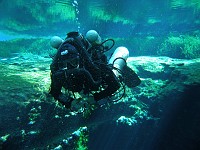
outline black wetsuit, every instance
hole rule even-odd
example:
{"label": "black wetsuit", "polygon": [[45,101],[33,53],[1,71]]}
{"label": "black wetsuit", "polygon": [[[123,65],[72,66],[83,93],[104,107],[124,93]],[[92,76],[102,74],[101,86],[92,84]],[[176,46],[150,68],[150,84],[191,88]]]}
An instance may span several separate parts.
{"label": "black wetsuit", "polygon": [[[69,105],[67,103],[73,99],[70,97],[66,97],[61,91],[62,87],[64,87],[69,90],[73,92],[80,92],[84,88],[92,91],[93,90],[98,90],[99,85],[100,87],[100,82],[95,82],[91,75],[87,70],[82,67],[84,65],[80,64],[80,54],[76,47],[71,44],[67,39],[59,48],[56,54],[50,67],[51,71],[51,81],[50,94],[56,99],[65,105]],[[71,62],[75,62],[74,64]]]}
{"label": "black wetsuit", "polygon": [[[119,82],[117,78],[113,72],[111,67],[108,65],[107,65],[108,63],[106,55],[102,52],[102,45],[96,45],[93,49],[89,49],[89,52],[91,55],[92,60],[97,67],[99,68],[100,72],[97,76],[101,78],[103,83],[106,87],[102,91],[94,93],[94,99],[97,101],[110,96],[117,91],[120,87],[120,86]],[[94,72],[90,73],[92,74],[92,75],[97,73]],[[94,78],[95,80],[95,77]]]}

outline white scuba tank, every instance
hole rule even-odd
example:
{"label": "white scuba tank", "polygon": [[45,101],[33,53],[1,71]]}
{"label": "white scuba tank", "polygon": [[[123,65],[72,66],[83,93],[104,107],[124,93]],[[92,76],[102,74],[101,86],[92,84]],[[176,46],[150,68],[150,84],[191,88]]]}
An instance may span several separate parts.
{"label": "white scuba tank", "polygon": [[[122,69],[126,64],[126,62],[125,62],[129,56],[129,52],[127,48],[125,47],[118,47],[114,52],[109,60],[108,64],[113,64],[114,67],[120,70],[122,70]],[[114,74],[118,77],[120,74],[116,69],[113,69]]]}
{"label": "white scuba tank", "polygon": [[52,48],[54,48],[58,49],[60,46],[64,41],[63,39],[58,36],[53,36],[50,40],[50,44]]}

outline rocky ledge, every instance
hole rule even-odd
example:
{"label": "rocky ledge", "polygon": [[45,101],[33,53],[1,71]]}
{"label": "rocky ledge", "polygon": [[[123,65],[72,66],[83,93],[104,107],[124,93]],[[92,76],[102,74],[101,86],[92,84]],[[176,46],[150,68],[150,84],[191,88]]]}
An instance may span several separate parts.
{"label": "rocky ledge", "polygon": [[[133,149],[158,149],[164,146],[169,149],[172,148],[180,149],[186,148],[190,149],[194,148],[200,139],[200,121],[199,123],[200,99],[200,59],[185,60],[166,57],[151,57],[147,56],[137,57],[132,57],[127,60],[128,64],[139,76],[142,81],[140,85],[134,88],[130,88],[126,87],[126,93],[124,98],[117,102],[100,107],[91,109],[81,114],[76,114],[64,108],[48,95],[48,89],[50,84],[49,67],[52,59],[30,54],[22,54],[12,58],[1,58],[0,63],[0,133],[1,140],[0,145],[2,149],[10,149],[14,147],[17,149],[76,149],[80,148],[91,149]],[[183,144],[179,146],[180,141],[188,141]]]}

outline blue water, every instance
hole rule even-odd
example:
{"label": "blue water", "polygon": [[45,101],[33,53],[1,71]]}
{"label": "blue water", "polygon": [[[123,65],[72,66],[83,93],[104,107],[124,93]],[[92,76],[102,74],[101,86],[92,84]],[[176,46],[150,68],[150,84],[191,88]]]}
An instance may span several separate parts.
{"label": "blue water", "polygon": [[[42,85],[39,81],[43,83],[50,81],[49,72],[50,59],[49,56],[42,57],[39,61],[33,53],[37,51],[37,54],[47,53],[50,48],[48,39],[55,35],[65,37],[67,32],[78,31],[84,35],[88,30],[93,29],[97,30],[102,39],[112,38],[116,40],[115,48],[122,45],[128,48],[131,56],[159,56],[158,52],[163,45],[167,45],[166,55],[170,57],[188,59],[187,54],[183,55],[180,51],[184,48],[185,42],[175,47],[164,40],[170,37],[200,37],[200,4],[199,0],[90,0],[52,0],[48,1],[42,0],[10,0],[12,1],[0,0],[0,42],[3,46],[0,49],[0,54],[11,52],[7,55],[0,56],[0,123],[0,150],[4,140],[7,149],[53,149],[62,145],[64,149],[75,149],[76,144],[73,140],[77,138],[72,135],[80,127],[87,126],[89,139],[87,145],[89,150],[196,150],[200,149],[200,130],[199,113],[200,107],[199,84],[195,85],[188,85],[184,88],[178,89],[179,84],[178,81],[171,81],[171,76],[178,76],[179,72],[172,70],[176,67],[165,64],[160,64],[167,68],[150,78],[153,73],[148,71],[138,72],[142,79],[142,86],[137,88],[130,89],[131,93],[136,93],[136,97],[141,103],[139,107],[146,106],[147,119],[142,115],[135,119],[137,123],[130,125],[124,124],[116,125],[116,120],[122,115],[128,117],[132,117],[135,112],[129,105],[135,105],[135,101],[130,104],[125,102],[110,106],[106,109],[100,108],[90,114],[90,117],[86,118],[80,115],[72,115],[64,109],[60,108],[48,97],[41,95]],[[150,89],[152,85],[152,91],[153,93],[154,84],[159,85],[157,78],[166,81],[166,85],[173,82],[174,86],[167,94],[164,89],[162,94],[155,98],[145,96],[145,88]],[[189,47],[187,52],[190,54],[194,51],[188,51],[193,48],[200,49],[198,38],[196,43],[186,43]],[[30,82],[23,80],[19,77],[31,77],[36,80]],[[12,39],[21,39],[20,44],[14,45]],[[200,50],[196,50],[194,55],[198,58]],[[28,55],[17,55],[25,51]],[[45,79],[40,79],[41,76],[48,74]],[[39,38],[44,39],[46,43],[41,43]],[[179,63],[180,67],[184,67],[185,63]],[[108,51],[108,57],[114,51]],[[135,97],[130,95],[129,99],[133,100]],[[67,144],[66,140],[74,139]],[[45,89],[44,93],[48,93],[48,89]],[[186,76],[181,76],[182,81]],[[151,85],[151,79],[155,83]],[[165,98],[159,100],[160,96]],[[9,137],[7,141],[5,140],[7,136]]]}

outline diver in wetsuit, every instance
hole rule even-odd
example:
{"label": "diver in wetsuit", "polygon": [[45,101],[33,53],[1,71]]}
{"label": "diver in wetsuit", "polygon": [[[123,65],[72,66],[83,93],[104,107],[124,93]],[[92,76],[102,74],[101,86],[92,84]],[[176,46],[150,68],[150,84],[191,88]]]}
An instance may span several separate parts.
{"label": "diver in wetsuit", "polygon": [[[94,30],[89,30],[86,34],[86,38],[90,43],[93,46],[87,50],[91,55],[91,57],[94,63],[102,70],[101,74],[102,80],[107,86],[106,88],[98,93],[98,92],[94,93],[94,99],[97,101],[101,99],[108,98],[119,89],[120,85],[119,83],[122,78],[124,84],[131,88],[138,86],[141,82],[141,81],[138,76],[132,69],[127,66],[126,61],[129,56],[129,52],[127,48],[122,46],[116,48],[114,52],[111,56],[108,62],[107,58],[104,53],[105,52],[111,49],[114,45],[114,40],[110,39],[108,39],[102,42],[101,38],[98,33]],[[110,47],[104,46],[104,44],[109,41],[113,43],[111,45]]]}
{"label": "diver in wetsuit", "polygon": [[72,97],[68,97],[61,92],[62,87],[63,87],[73,92],[80,92],[84,88],[88,90],[97,90],[100,85],[100,81],[94,81],[94,80],[91,74],[83,67],[83,63],[80,62],[84,60],[80,55],[80,54],[84,55],[82,51],[77,49],[81,47],[74,47],[77,45],[73,43],[73,38],[79,38],[78,44],[83,43],[87,46],[88,44],[79,33],[75,32],[71,32],[67,34],[67,37],[64,42],[61,38],[55,37],[51,38],[51,43],[52,47],[59,49],[58,50],[56,54],[53,58],[53,62],[50,66],[51,72],[51,84],[50,91],[49,93],[57,100],[64,105],[65,105],[66,108],[70,108],[71,104],[71,103],[74,99]]}
{"label": "diver in wetsuit", "polygon": [[[116,76],[113,72],[111,67],[108,64],[107,58],[105,54],[104,55],[104,51],[107,51],[105,47],[103,46],[101,38],[98,33],[94,30],[89,30],[86,34],[86,39],[90,42],[91,46],[88,50],[88,53],[91,54],[91,58],[92,60],[101,71],[99,75],[101,78],[104,85],[105,83],[106,87],[102,91],[94,93],[94,100],[97,101],[101,100],[106,98],[107,99],[120,88],[120,84],[119,81]],[[95,74],[95,71],[94,73],[91,74]]]}

